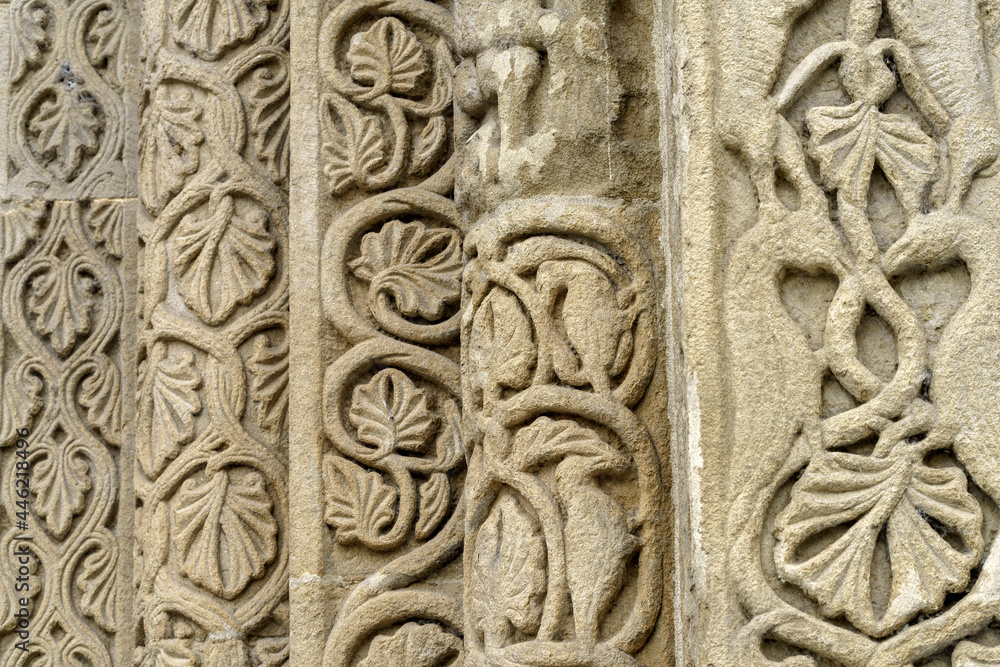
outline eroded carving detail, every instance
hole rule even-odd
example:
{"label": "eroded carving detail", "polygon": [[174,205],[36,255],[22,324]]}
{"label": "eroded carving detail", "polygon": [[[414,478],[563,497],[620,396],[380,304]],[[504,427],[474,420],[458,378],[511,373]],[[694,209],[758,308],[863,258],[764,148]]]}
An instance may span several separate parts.
{"label": "eroded carving detail", "polygon": [[[732,660],[745,665],[779,664],[783,657],[802,654],[848,666],[903,666],[951,653],[951,664],[991,664],[995,651],[971,639],[991,622],[996,595],[997,544],[990,514],[1000,498],[994,478],[997,408],[979,399],[996,390],[996,355],[984,337],[995,339],[998,238],[992,224],[966,200],[973,177],[996,159],[998,121],[989,74],[975,3],[959,2],[944,6],[888,0],[850,2],[842,39],[818,45],[778,80],[794,18],[814,3],[780,3],[766,36],[746,51],[733,39],[721,41],[725,62],[733,68],[721,77],[721,117],[727,144],[742,155],[759,198],[758,219],[731,247],[724,294],[726,331],[733,364],[733,448],[730,456],[729,571],[748,622],[733,635]],[[972,289],[942,327],[931,328],[902,285],[929,272],[954,269],[960,262],[968,272]],[[835,282],[830,303],[816,303],[817,317],[809,323],[786,300],[782,285],[791,274]],[[880,322],[889,337],[890,360],[876,364],[862,340],[867,321]],[[840,95],[837,106],[814,103],[813,85],[834,66]],[[758,12],[750,11],[746,21],[721,21],[722,30],[756,34]],[[781,194],[776,173],[790,181],[793,192]],[[887,231],[886,217],[899,218],[899,232]],[[802,140],[788,118],[802,117]]]}
{"label": "eroded carving detail", "polygon": [[163,32],[151,35],[140,139],[139,193],[147,215],[141,225],[141,317],[136,488],[137,513],[136,615],[139,665],[203,665],[207,667],[276,667],[288,661],[287,328],[288,108],[288,2],[229,2],[225,0],[170,1],[162,21],[149,17]]}

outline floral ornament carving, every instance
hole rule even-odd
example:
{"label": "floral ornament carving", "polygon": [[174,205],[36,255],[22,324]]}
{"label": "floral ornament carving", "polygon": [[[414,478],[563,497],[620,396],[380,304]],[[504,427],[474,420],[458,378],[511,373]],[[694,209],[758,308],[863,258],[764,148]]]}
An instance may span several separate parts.
{"label": "floral ornament carving", "polygon": [[168,460],[177,457],[181,446],[193,439],[195,430],[195,416],[202,411],[202,401],[198,391],[202,384],[202,376],[195,366],[193,353],[184,350],[173,358],[168,358],[156,366],[151,380],[144,384],[149,387],[147,400],[151,403],[153,416],[150,437],[137,450],[137,458],[147,474],[155,474],[162,471]]}
{"label": "floral ornament carving", "polygon": [[[806,136],[797,162],[808,156],[818,165],[818,183],[797,184],[806,190],[835,192],[836,214],[819,205],[790,212],[784,205],[761,207],[760,220],[731,247],[725,292],[726,326],[733,365],[734,423],[728,539],[733,586],[750,621],[733,634],[731,648],[737,664],[777,664],[763,649],[765,640],[847,666],[913,664],[949,652],[953,664],[972,665],[991,658],[972,638],[987,624],[986,599],[995,599],[996,544],[986,544],[988,517],[975,486],[996,501],[995,475],[982,464],[996,430],[995,411],[977,398],[995,385],[995,364],[981,337],[997,330],[996,309],[985,305],[995,293],[997,238],[991,224],[966,209],[965,195],[973,176],[996,157],[990,140],[1000,132],[995,112],[964,115],[981,88],[973,82],[979,38],[960,38],[970,66],[961,73],[938,74],[957,28],[956,6],[942,13],[935,24],[914,24],[911,6],[889,0],[886,17],[897,37],[877,40],[882,4],[850,4],[845,40],[823,44],[806,55],[766,103],[783,115],[801,112]],[[968,269],[972,288],[932,341],[915,308],[895,287],[897,278],[937,270],[960,259]],[[815,352],[779,293],[779,276],[790,271],[832,274],[838,281]],[[859,345],[863,317],[873,310],[894,338],[894,366],[878,375]],[[869,198],[876,189],[890,187],[906,232],[886,240]],[[815,75],[835,65],[845,104],[812,107]],[[828,384],[835,383],[851,400],[832,412],[823,401]],[[781,596],[761,564],[770,558],[784,587]],[[779,371],[761,374],[762,358]],[[894,95],[908,105],[887,104]]]}
{"label": "floral ornament carving", "polygon": [[38,458],[34,463],[36,478],[33,488],[37,498],[35,508],[39,517],[44,519],[49,530],[58,538],[64,538],[69,531],[73,517],[81,512],[85,505],[85,495],[92,487],[89,466],[79,447],[71,442],[57,443],[44,443],[38,447]]}
{"label": "floral ornament carving", "polygon": [[34,318],[35,326],[39,334],[46,336],[59,354],[65,356],[74,349],[78,337],[87,334],[91,327],[91,317],[97,302],[94,297],[95,287],[90,267],[84,258],[70,256],[64,260],[57,255],[52,263],[45,267],[34,277],[27,305]]}
{"label": "floral ornament carving", "polygon": [[[326,72],[333,89],[325,98],[322,116],[324,169],[332,194],[339,195],[354,187],[373,192],[401,184],[410,177],[427,175],[440,165],[448,152],[449,130],[446,118],[453,96],[452,83],[455,67],[450,35],[451,21],[446,11],[432,4],[419,1],[401,5],[399,14],[380,16],[365,29],[350,33],[359,16],[355,7],[347,6],[329,15],[323,27],[321,62],[332,70]],[[423,42],[413,29],[418,25],[432,30],[437,36]],[[341,59],[336,46],[342,42],[347,48]]]}
{"label": "floral ornament carving", "polygon": [[204,135],[198,124],[201,114],[194,102],[191,92],[184,90],[174,98],[158,90],[152,105],[144,113],[140,146],[141,166],[139,176],[140,194],[146,207],[152,211],[160,211],[172,195],[179,191],[188,177],[196,172],[199,166],[198,146],[204,141]]}
{"label": "floral ornament carving", "polygon": [[274,4],[273,0],[254,0],[247,2],[240,0],[172,0],[169,11],[172,33],[177,42],[203,59],[214,60],[220,57],[225,50],[237,43],[250,40],[268,23],[269,15],[268,7]]}
{"label": "floral ornament carving", "polygon": [[49,161],[55,174],[61,179],[71,180],[83,160],[98,150],[98,137],[101,127],[95,103],[71,85],[57,87],[54,98],[46,99],[28,121],[28,129],[36,137],[38,154],[40,159]]}

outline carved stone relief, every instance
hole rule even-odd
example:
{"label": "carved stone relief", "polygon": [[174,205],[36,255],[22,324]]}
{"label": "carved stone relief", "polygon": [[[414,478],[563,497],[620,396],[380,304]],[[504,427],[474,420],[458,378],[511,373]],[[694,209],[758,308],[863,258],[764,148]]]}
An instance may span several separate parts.
{"label": "carved stone relief", "polygon": [[143,7],[146,75],[142,98],[138,185],[144,213],[140,221],[140,310],[136,458],[136,664],[220,667],[277,667],[288,663],[288,578],[289,531],[287,479],[288,379],[288,301],[289,29],[287,0],[248,3],[225,0],[172,0]]}
{"label": "carved stone relief", "polygon": [[[705,601],[703,622],[710,640],[691,652],[694,662],[758,666],[783,664],[865,666],[1000,664],[995,621],[998,517],[995,476],[997,331],[996,297],[995,162],[1000,152],[1000,122],[992,79],[997,75],[995,9],[991,3],[831,0],[756,3],[716,2],[709,13],[717,73],[711,85],[693,81],[685,92],[714,102],[715,127],[699,137],[689,159],[711,155],[719,169],[717,225],[695,223],[706,184],[694,177],[682,201],[696,202],[685,220],[688,262],[721,265],[721,274],[695,288],[693,272],[685,276],[694,299],[711,291],[718,308],[685,315],[690,333],[715,321],[719,331],[696,340],[691,334],[687,378],[701,442],[689,438],[687,454],[702,492],[689,485],[694,510],[708,517],[697,538],[709,562],[692,566],[692,579]],[[725,362],[713,368],[706,360],[723,349]],[[706,417],[708,406],[729,408]]]}

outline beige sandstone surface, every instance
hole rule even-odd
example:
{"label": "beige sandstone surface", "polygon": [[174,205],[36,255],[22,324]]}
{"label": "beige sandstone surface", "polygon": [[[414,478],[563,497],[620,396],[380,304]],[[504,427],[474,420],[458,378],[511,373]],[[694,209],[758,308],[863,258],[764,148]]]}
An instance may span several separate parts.
{"label": "beige sandstone surface", "polygon": [[1000,6],[993,0],[547,0],[0,0],[0,664],[4,667],[658,667],[982,667],[1000,664],[1000,168]]}

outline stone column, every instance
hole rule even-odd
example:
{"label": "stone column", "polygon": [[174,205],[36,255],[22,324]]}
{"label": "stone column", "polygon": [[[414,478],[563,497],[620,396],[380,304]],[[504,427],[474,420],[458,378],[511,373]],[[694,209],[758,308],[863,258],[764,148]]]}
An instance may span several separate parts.
{"label": "stone column", "polygon": [[469,261],[463,286],[462,359],[465,441],[468,458],[464,554],[464,623],[466,660],[475,665],[661,665],[671,658],[671,526],[664,312],[660,298],[666,279],[660,240],[659,180],[643,178],[658,171],[659,98],[647,85],[653,77],[653,6],[640,1],[621,5],[612,13],[608,2],[582,0],[545,7],[535,3],[458,3],[458,43],[463,57],[456,76],[457,109],[470,134],[462,136],[457,198],[471,227],[465,247]]}
{"label": "stone column", "polygon": [[135,237],[135,116],[137,81],[128,64],[135,60],[138,17],[122,0],[15,0],[0,4],[0,133],[0,449],[0,496],[3,505],[0,544],[0,660],[5,664],[49,664],[132,665],[132,637],[133,451],[135,331]]}
{"label": "stone column", "polygon": [[289,542],[287,475],[288,333],[289,2],[285,0],[171,0],[143,5],[145,71],[139,165],[140,223],[139,387],[136,482],[138,659],[142,665],[197,664],[209,667],[276,666],[287,661],[289,617],[287,598]]}

